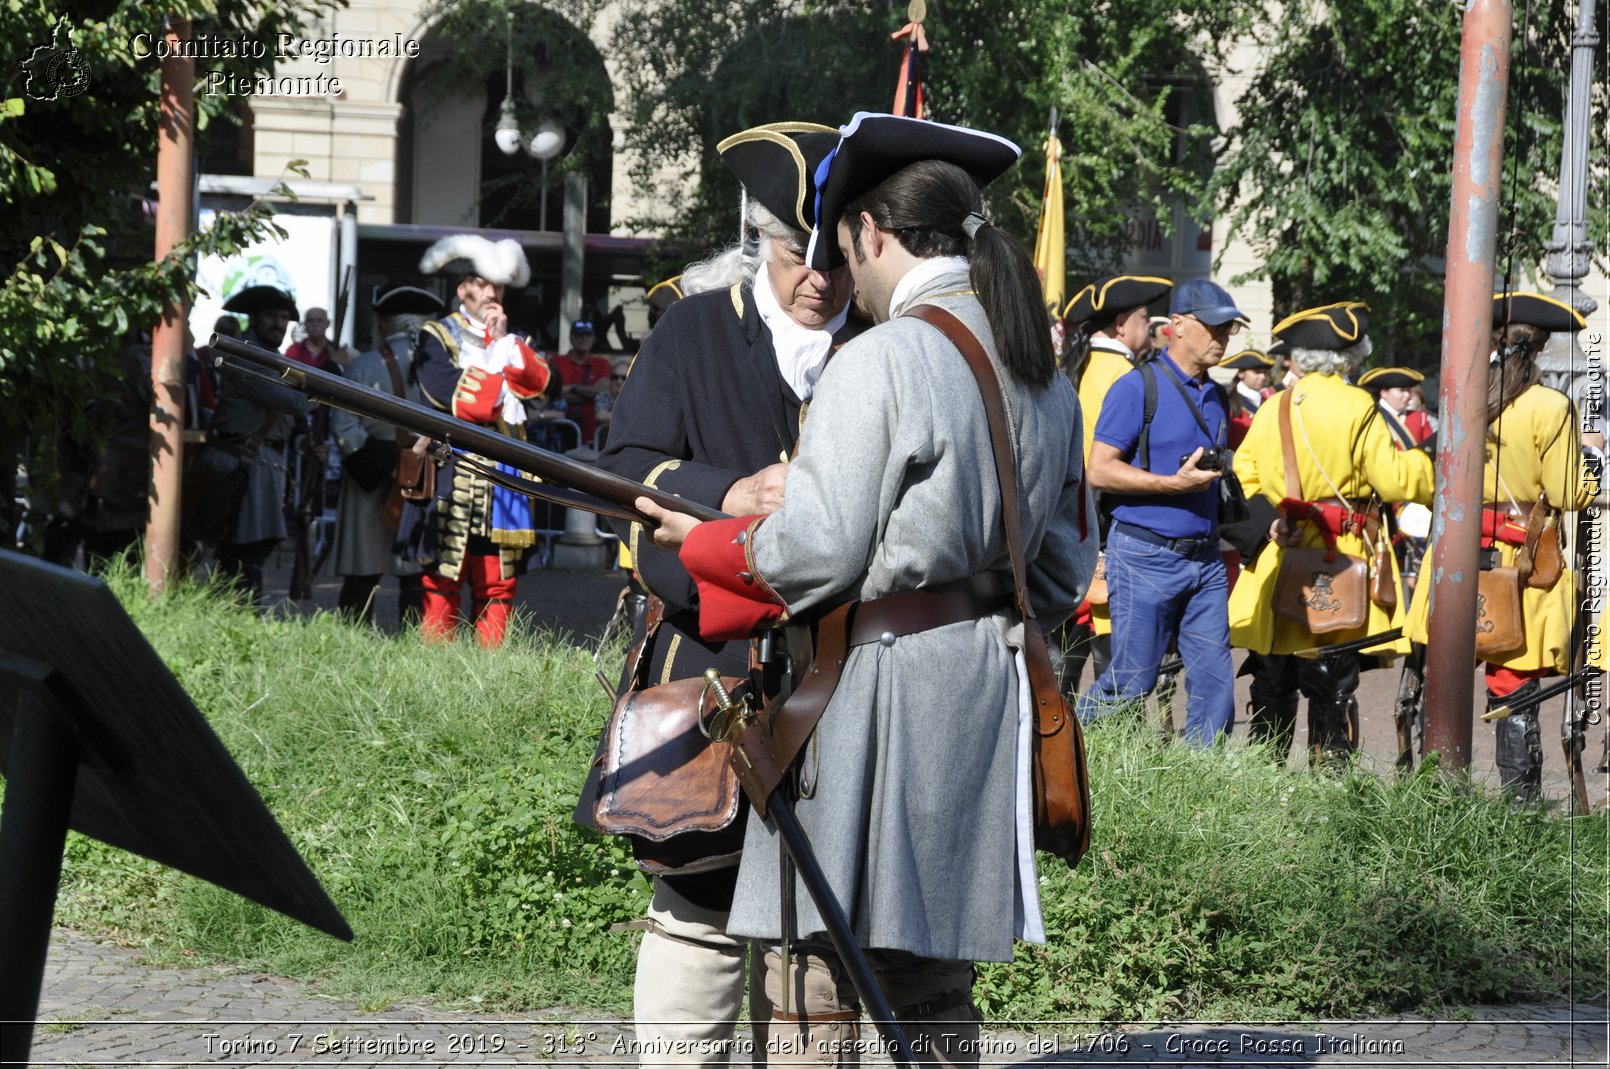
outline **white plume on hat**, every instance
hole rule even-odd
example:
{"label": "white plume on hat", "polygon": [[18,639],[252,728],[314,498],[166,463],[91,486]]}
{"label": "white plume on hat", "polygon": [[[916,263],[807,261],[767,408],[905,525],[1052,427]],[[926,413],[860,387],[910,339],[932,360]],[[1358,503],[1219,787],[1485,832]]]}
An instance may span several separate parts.
{"label": "white plume on hat", "polygon": [[473,234],[457,234],[440,239],[427,249],[419,264],[420,273],[427,275],[445,273],[457,261],[465,261],[450,272],[477,275],[492,283],[521,287],[529,283],[531,275],[528,261],[521,245],[513,239],[504,239],[495,243],[482,236]]}

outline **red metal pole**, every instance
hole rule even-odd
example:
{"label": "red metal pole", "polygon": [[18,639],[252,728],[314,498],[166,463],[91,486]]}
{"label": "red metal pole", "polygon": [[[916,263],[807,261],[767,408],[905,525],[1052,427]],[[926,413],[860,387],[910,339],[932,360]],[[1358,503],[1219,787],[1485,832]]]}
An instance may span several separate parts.
{"label": "red metal pole", "polygon": [[1486,425],[1486,394],[1496,238],[1500,210],[1503,144],[1513,10],[1509,0],[1467,0],[1463,31],[1447,263],[1435,504],[1428,629],[1426,750],[1439,752],[1444,769],[1467,769],[1470,763],[1473,713],[1474,637]]}
{"label": "red metal pole", "polygon": [[[151,500],[146,537],[145,575],[150,594],[162,593],[178,569],[181,484],[183,452],[186,306],[178,301],[169,304],[152,335],[152,375],[153,397],[150,421],[152,464]],[[158,211],[156,221],[155,258],[159,261],[191,234],[191,191],[194,61],[180,56],[192,33],[189,20],[169,18],[167,31],[168,57],[161,62],[161,110],[157,159]]]}

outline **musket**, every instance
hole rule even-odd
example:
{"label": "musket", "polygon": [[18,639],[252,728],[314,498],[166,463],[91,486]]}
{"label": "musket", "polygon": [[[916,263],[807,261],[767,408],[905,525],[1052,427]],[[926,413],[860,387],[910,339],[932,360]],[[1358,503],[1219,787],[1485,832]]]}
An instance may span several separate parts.
{"label": "musket", "polygon": [[[515,488],[564,505],[653,525],[655,521],[639,511],[634,501],[643,496],[660,506],[704,520],[728,518],[723,512],[469,423],[430,408],[287,359],[279,353],[215,334],[210,343],[220,362],[244,374],[272,373],[279,381],[321,403],[393,425],[438,442],[457,460],[473,464],[482,475],[491,471],[474,458],[481,457],[521,470],[546,481],[512,480]],[[824,874],[784,792],[776,791],[759,801],[758,810],[776,829],[812,898],[862,1002],[889,1043],[895,1064],[913,1065],[911,1050],[851,929],[846,915]],[[737,740],[747,724],[740,714],[744,707],[718,686],[715,690],[727,731],[711,730],[712,739],[733,743],[734,761],[742,760],[743,749]]]}
{"label": "musket", "polygon": [[1402,636],[1402,627],[1396,627],[1357,639],[1295,651],[1295,656],[1306,659],[1315,660],[1337,655],[1364,650],[1374,646],[1394,641]]}
{"label": "musket", "polygon": [[1414,763],[1413,746],[1416,723],[1420,718],[1421,706],[1424,690],[1425,646],[1416,642],[1405,659],[1401,674],[1397,701],[1394,711],[1394,720],[1399,750],[1396,767],[1403,772],[1411,771]]}
{"label": "musket", "polygon": [[[751,792],[750,801],[777,833],[785,853],[818,909],[830,939],[847,971],[868,1015],[888,1043],[891,1061],[898,1065],[914,1065],[911,1048],[860,947],[795,814],[790,796],[780,787],[759,802]],[[716,700],[716,709],[709,732],[711,739],[731,744],[735,767],[750,760],[740,740],[752,724],[752,712],[745,702],[733,699],[721,682],[718,670],[707,669],[704,680]],[[740,780],[748,791],[751,781],[740,775]],[[784,992],[790,985],[790,977],[783,976]]]}
{"label": "musket", "polygon": [[1528,711],[1555,697],[1566,693],[1585,682],[1591,677],[1600,674],[1598,668],[1584,668],[1565,676],[1546,686],[1541,687],[1531,695],[1508,704],[1497,706],[1482,714],[1483,721],[1495,721]]}
{"label": "musket", "polygon": [[435,453],[477,465],[476,456],[529,473],[544,481],[514,480],[519,490],[568,507],[652,524],[652,520],[637,510],[634,500],[644,496],[661,507],[705,520],[726,518],[719,511],[474,424],[425,406],[285,358],[280,354],[239,340],[214,334],[210,343],[220,362],[246,374],[268,372],[275,380],[325,405],[391,424],[442,444]]}

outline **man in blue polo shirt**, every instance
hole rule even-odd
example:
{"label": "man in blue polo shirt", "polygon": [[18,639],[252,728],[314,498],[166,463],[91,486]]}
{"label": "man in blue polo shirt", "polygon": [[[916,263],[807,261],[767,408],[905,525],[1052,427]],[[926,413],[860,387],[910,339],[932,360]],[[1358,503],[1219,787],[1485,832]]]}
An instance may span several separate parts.
{"label": "man in blue polo shirt", "polygon": [[1170,306],[1170,344],[1150,366],[1156,407],[1149,423],[1145,420],[1147,385],[1143,368],[1128,372],[1112,386],[1102,407],[1088,461],[1090,483],[1110,499],[1113,522],[1107,545],[1107,576],[1113,628],[1112,661],[1081,701],[1080,716],[1090,720],[1121,706],[1142,701],[1155,684],[1162,658],[1177,638],[1188,699],[1184,738],[1204,746],[1232,727],[1234,687],[1229,645],[1226,572],[1219,550],[1219,477],[1229,467],[1226,396],[1207,376],[1246,320],[1225,289],[1203,278],[1175,287]]}

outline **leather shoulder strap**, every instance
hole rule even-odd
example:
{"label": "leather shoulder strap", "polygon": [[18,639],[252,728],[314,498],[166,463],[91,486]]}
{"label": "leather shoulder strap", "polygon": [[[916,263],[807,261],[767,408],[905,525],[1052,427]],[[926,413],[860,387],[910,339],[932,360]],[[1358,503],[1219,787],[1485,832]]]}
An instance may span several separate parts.
{"label": "leather shoulder strap", "polygon": [[1285,481],[1286,497],[1296,500],[1303,500],[1292,429],[1292,413],[1293,397],[1296,387],[1292,386],[1282,391],[1278,411]]}
{"label": "leather shoulder strap", "polygon": [[978,384],[987,416],[999,487],[1017,606],[1024,621],[1033,620],[1033,615],[1028,596],[1017,488],[1016,464],[1008,434],[1004,405],[998,376],[974,334],[951,313],[935,305],[924,304],[903,313],[924,321],[940,330],[961,352]]}

